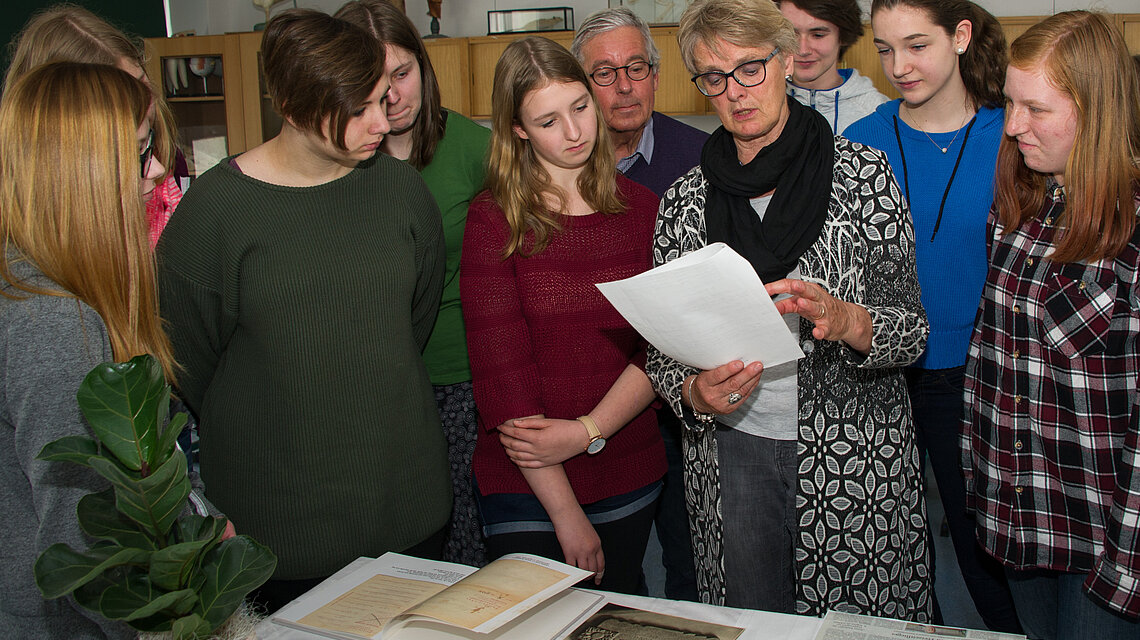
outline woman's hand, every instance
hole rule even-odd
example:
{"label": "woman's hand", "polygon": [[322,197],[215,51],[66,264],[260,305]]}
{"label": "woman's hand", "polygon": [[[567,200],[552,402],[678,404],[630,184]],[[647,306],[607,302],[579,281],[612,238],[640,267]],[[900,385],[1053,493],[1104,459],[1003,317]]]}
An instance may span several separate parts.
{"label": "woman's hand", "polygon": [[588,433],[584,425],[578,420],[550,419],[530,417],[512,420],[498,427],[500,440],[507,454],[518,466],[528,468],[537,468],[559,464],[576,455],[583,453],[589,441]]}
{"label": "woman's hand", "polygon": [[795,313],[815,324],[812,333],[813,337],[820,340],[842,341],[856,351],[864,355],[870,353],[871,341],[871,318],[869,312],[860,305],[839,300],[818,285],[797,279],[784,279],[765,285],[768,294],[774,298],[784,293],[789,296],[774,302],[780,314]]}
{"label": "woman's hand", "polygon": [[711,370],[707,370],[686,379],[682,391],[682,402],[689,405],[694,412],[708,414],[727,414],[737,409],[743,399],[748,397],[758,383],[763,371],[763,365],[759,362],[753,362],[745,366],[742,361],[736,360]]}
{"label": "woman's hand", "polygon": [[563,551],[565,563],[587,570],[595,572],[594,581],[595,585],[600,585],[604,574],[605,564],[600,538],[583,511],[580,507],[576,509],[568,509],[566,513],[552,517],[556,535]]}

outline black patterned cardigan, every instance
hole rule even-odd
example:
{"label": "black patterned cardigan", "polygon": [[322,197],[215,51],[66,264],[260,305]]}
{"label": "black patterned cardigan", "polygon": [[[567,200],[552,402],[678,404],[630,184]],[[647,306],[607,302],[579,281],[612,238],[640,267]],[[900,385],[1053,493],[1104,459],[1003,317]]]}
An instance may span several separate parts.
{"label": "black patterned cardigan", "polygon": [[[930,619],[931,595],[925,501],[908,395],[902,368],[916,360],[924,350],[929,328],[921,303],[915,265],[913,229],[910,214],[883,153],[838,136],[828,218],[818,240],[798,259],[802,279],[821,285],[836,298],[865,306],[872,318],[872,346],[866,358],[839,342],[814,340],[809,322],[800,319],[801,346],[806,355],[798,364],[798,487],[796,503],[799,530],[795,541],[796,613],[819,616],[829,609],[925,622]],[[724,602],[724,576],[717,453],[713,431],[695,422],[680,403],[683,379],[696,371],[651,348],[646,369],[656,390],[684,420],[685,489],[701,600],[718,605]],[[654,240],[654,262],[657,266],[706,245],[704,206],[707,183],[699,165],[673,183],[661,202]]]}

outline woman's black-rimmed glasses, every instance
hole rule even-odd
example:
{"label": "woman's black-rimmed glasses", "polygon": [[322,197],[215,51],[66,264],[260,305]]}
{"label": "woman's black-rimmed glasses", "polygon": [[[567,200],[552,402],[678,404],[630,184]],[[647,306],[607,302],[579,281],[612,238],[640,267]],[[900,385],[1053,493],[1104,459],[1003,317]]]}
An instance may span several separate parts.
{"label": "woman's black-rimmed glasses", "polygon": [[766,63],[779,53],[778,46],[767,56],[763,58],[744,62],[739,65],[730,72],[711,71],[695,75],[691,79],[701,93],[707,97],[715,97],[724,93],[727,87],[727,82],[730,77],[743,87],[753,87],[763,83],[766,78]]}

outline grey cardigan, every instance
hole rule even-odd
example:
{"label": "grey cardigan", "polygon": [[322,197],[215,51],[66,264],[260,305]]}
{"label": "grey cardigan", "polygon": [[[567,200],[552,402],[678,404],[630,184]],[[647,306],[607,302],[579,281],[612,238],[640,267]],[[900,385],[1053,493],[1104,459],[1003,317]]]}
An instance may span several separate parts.
{"label": "grey cardigan", "polygon": [[[45,601],[35,584],[32,569],[37,554],[59,541],[83,550],[91,543],[78,526],[75,507],[84,495],[107,488],[108,483],[89,469],[71,463],[35,461],[35,457],[46,443],[68,435],[92,435],[79,410],[75,393],[86,374],[99,363],[114,360],[104,321],[95,310],[74,298],[45,295],[29,295],[4,282],[3,293],[20,296],[19,300],[0,295],[0,483],[0,513],[4,514],[0,527],[0,628],[15,638],[115,639],[136,637],[136,632],[123,623],[109,621],[79,606],[69,597]],[[18,261],[11,266],[14,277],[43,288],[59,288],[32,265]]]}

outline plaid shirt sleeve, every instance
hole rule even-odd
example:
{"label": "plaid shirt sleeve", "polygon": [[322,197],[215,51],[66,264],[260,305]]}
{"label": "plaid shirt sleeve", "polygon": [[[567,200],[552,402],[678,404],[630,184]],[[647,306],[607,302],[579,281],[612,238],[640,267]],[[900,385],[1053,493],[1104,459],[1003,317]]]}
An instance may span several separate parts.
{"label": "plaid shirt sleeve", "polygon": [[1038,568],[1088,575],[1085,585],[1091,598],[1132,619],[1140,618],[1140,384],[1140,228],[1120,256],[1087,263],[1056,263],[1049,260],[1065,198],[1060,188],[1053,188],[1039,216],[1004,235],[991,235],[990,267],[968,355],[962,444],[968,496],[978,518],[980,543],[993,555],[1013,569]]}

